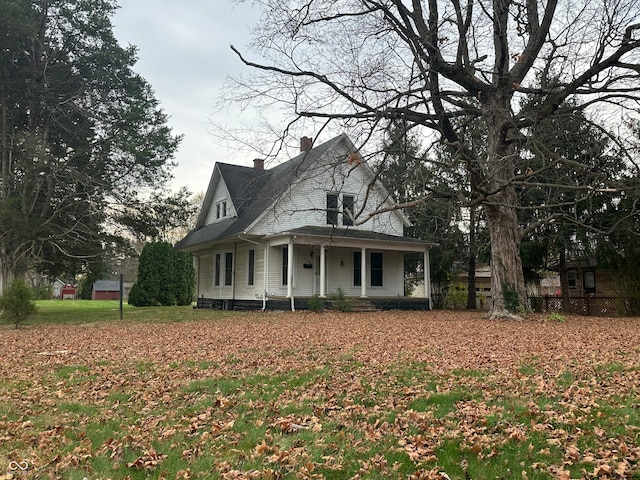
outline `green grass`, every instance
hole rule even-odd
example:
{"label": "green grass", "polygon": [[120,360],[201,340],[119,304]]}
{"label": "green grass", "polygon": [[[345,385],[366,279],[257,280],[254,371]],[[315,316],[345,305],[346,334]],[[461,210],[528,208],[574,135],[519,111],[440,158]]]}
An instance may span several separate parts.
{"label": "green grass", "polygon": [[[113,321],[120,321],[120,308],[119,301],[111,300],[37,300],[35,313],[19,326],[55,324],[78,324]],[[133,307],[124,302],[123,307],[123,320],[139,322],[177,322],[193,320],[201,316],[201,312],[189,306],[157,307]],[[211,316],[218,318],[223,318],[231,316],[242,316],[242,313],[225,311],[210,311]]]}

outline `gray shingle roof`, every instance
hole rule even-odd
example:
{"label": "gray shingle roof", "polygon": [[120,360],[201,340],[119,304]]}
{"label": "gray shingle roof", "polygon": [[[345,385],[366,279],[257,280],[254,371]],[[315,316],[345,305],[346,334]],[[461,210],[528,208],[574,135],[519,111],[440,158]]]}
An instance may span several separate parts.
{"label": "gray shingle roof", "polygon": [[229,192],[230,198],[237,212],[237,217],[230,218],[194,229],[184,238],[176,244],[176,249],[188,249],[203,244],[230,237],[241,233],[248,227],[285,192],[288,187],[311,165],[315,163],[319,158],[342,139],[345,135],[340,135],[314,148],[307,152],[303,152],[290,160],[268,170],[264,170],[217,162],[216,166]]}
{"label": "gray shingle roof", "polygon": [[120,285],[119,281],[105,280],[99,280],[94,282],[93,287],[93,291],[120,291]]}

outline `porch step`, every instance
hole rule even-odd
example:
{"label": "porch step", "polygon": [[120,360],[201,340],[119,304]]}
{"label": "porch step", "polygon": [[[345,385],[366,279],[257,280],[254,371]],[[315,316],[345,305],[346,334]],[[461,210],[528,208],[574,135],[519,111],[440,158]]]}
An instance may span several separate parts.
{"label": "porch step", "polygon": [[[353,312],[371,312],[380,311],[369,300],[358,297],[345,297],[344,302],[350,307],[348,311]],[[340,310],[339,305],[340,301],[328,300],[327,299],[326,304],[327,308],[331,310]]]}

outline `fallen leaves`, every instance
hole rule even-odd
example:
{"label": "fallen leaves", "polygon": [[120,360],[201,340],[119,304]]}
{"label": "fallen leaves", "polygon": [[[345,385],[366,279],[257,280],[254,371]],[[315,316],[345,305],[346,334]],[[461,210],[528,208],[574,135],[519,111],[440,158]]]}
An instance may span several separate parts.
{"label": "fallen leaves", "polygon": [[[640,402],[640,325],[638,319],[567,318],[567,322],[490,322],[471,312],[380,312],[366,315],[287,313],[259,313],[223,319],[207,318],[215,312],[202,311],[202,320],[167,324],[101,323],[90,325],[42,326],[0,330],[4,349],[1,363],[0,459],[28,459],[43,478],[63,478],[74,468],[97,474],[88,478],[126,478],[128,474],[171,479],[205,478],[212,473],[224,479],[319,478],[349,472],[348,478],[404,478],[433,480],[463,478],[468,467],[458,464],[464,458],[474,480],[480,468],[514,462],[510,470],[522,478],[633,478],[638,475],[640,429],[636,411]],[[463,458],[448,461],[447,447]],[[112,470],[91,471],[106,462]],[[515,451],[516,460],[507,458],[508,451]]]}

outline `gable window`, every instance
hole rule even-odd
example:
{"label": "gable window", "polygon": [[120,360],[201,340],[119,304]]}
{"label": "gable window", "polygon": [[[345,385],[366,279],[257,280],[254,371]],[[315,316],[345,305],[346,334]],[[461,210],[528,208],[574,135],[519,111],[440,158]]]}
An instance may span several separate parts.
{"label": "gable window", "polygon": [[225,275],[224,286],[228,286],[232,285],[233,269],[233,253],[227,252],[225,255]]}
{"label": "gable window", "polygon": [[338,221],[338,215],[339,211],[338,204],[338,194],[331,193],[327,193],[326,198],[326,223],[332,225],[337,225]]}
{"label": "gable window", "polygon": [[372,252],[370,261],[371,263],[370,270],[371,268],[371,287],[379,286],[383,286],[383,254],[380,252]]}
{"label": "gable window", "polygon": [[219,220],[223,218],[227,217],[227,202],[228,201],[224,200],[223,201],[216,203],[216,219]]}
{"label": "gable window", "polygon": [[343,225],[348,226],[353,225],[354,207],[354,196],[350,195],[343,195]]}
{"label": "gable window", "polygon": [[362,279],[361,273],[362,271],[361,267],[362,251],[353,251],[353,286],[362,286],[361,278]]}
{"label": "gable window", "polygon": [[286,246],[282,248],[282,265],[281,263],[282,271],[282,285],[286,286],[287,284],[288,286],[288,247]]}
{"label": "gable window", "polygon": [[214,283],[215,287],[220,285],[221,265],[221,254],[217,253],[215,256],[215,264],[214,279]]}
{"label": "gable window", "polygon": [[247,284],[250,286],[254,285],[255,271],[255,250],[251,248],[248,252],[248,275]]}

